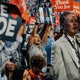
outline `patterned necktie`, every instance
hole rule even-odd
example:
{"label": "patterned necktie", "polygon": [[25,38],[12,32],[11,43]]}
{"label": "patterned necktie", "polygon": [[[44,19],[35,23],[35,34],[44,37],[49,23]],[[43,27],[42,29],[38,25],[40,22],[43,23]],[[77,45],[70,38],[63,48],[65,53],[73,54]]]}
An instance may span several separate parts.
{"label": "patterned necktie", "polygon": [[72,41],[72,42],[74,46],[76,49],[77,51],[77,45],[75,40]]}
{"label": "patterned necktie", "polygon": [[76,41],[74,39],[73,44],[75,48],[75,53],[76,53],[79,60],[78,62],[80,65],[80,55],[78,47]]}

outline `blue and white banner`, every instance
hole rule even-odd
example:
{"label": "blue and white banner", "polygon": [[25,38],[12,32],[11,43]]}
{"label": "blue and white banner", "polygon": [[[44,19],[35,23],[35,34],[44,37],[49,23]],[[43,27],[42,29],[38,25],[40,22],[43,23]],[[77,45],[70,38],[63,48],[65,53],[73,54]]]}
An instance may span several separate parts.
{"label": "blue and white banner", "polygon": [[37,19],[38,17],[37,22],[40,23],[45,23],[50,24],[51,22],[51,24],[55,23],[55,18],[53,17],[54,11],[52,8],[46,7],[40,7],[36,9]]}

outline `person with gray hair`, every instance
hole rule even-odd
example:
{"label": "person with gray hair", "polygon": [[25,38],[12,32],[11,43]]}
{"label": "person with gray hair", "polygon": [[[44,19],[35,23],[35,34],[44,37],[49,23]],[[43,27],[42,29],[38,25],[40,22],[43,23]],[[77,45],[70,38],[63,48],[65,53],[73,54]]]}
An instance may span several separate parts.
{"label": "person with gray hair", "polygon": [[[64,31],[63,30],[63,34],[53,45],[51,51],[51,63],[55,72],[57,80],[80,80],[80,55],[79,48],[80,48],[76,42],[75,37],[75,36],[78,32],[79,22],[77,15],[72,12],[64,12],[60,17],[60,25]],[[75,44],[73,42],[74,40]]]}

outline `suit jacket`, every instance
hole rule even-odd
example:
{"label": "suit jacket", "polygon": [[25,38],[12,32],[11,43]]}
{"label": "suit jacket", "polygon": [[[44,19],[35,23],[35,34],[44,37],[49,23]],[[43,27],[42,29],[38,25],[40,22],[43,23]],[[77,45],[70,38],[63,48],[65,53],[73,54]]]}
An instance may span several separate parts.
{"label": "suit jacket", "polygon": [[80,76],[77,64],[76,65],[76,61],[73,54],[72,50],[70,46],[70,44],[67,40],[64,35],[62,37],[53,44],[51,51],[51,62],[53,66],[55,73],[57,77],[57,80],[80,80]]}

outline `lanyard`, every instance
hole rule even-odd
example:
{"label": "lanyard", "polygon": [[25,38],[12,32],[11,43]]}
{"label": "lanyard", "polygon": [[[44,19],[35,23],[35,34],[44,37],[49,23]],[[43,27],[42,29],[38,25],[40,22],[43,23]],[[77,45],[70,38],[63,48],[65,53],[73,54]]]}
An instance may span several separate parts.
{"label": "lanyard", "polygon": [[80,65],[80,56],[79,49],[79,45],[77,50],[70,40],[66,34],[65,33],[65,37],[68,41],[72,47],[74,49],[77,56],[79,60],[78,62]]}

